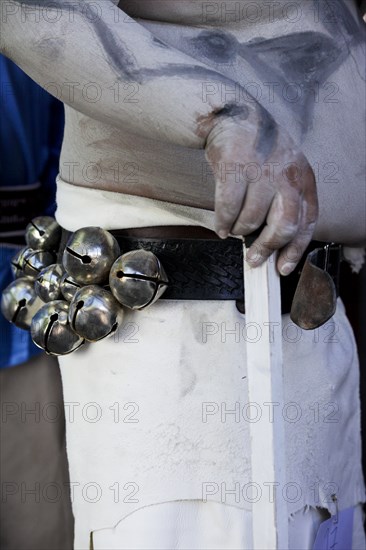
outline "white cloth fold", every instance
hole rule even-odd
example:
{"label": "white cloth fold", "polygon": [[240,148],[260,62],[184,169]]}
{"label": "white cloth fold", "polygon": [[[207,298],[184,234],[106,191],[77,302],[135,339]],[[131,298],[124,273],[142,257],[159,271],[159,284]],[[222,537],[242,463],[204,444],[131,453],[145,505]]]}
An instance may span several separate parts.
{"label": "white cloth fold", "polygon": [[131,195],[78,186],[65,182],[58,175],[57,182],[57,208],[55,216],[61,226],[70,231],[75,231],[81,227],[90,226],[99,226],[109,230],[117,229],[171,225],[185,225],[205,227],[214,230],[214,212],[207,210]]}
{"label": "white cloth fold", "polygon": [[358,362],[352,333],[341,302],[334,317],[318,331],[301,331],[290,322],[288,315],[283,316],[283,329],[274,326],[272,337],[283,337],[285,407],[264,403],[248,404],[246,377],[246,338],[253,345],[260,345],[260,339],[268,337],[268,327],[247,327],[234,302],[168,301],[163,300],[144,311],[127,313],[119,333],[113,338],[89,345],[73,354],[60,358],[66,408],[68,455],[72,482],[76,483],[73,498],[75,520],[76,548],[87,548],[91,531],[115,526],[121,518],[143,506],[175,500],[205,500],[235,505],[249,512],[256,498],[270,498],[270,479],[267,487],[251,486],[249,422],[270,421],[270,414],[282,414],[286,424],[287,484],[280,489],[287,502],[289,515],[307,506],[330,507],[332,493],[336,493],[342,510],[364,500],[361,460],[358,390]]}

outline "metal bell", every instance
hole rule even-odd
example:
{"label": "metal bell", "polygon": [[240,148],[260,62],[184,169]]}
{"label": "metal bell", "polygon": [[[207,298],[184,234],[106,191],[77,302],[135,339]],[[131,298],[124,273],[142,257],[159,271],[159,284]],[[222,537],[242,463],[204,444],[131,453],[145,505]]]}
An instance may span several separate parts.
{"label": "metal bell", "polygon": [[30,279],[24,278],[19,278],[6,287],[2,293],[1,306],[2,313],[7,320],[22,329],[29,330],[31,324],[32,318],[40,307],[43,305],[43,302],[36,296],[33,283]]}
{"label": "metal bell", "polygon": [[40,216],[35,218],[27,225],[25,233],[25,239],[28,246],[36,250],[50,250],[48,251],[56,250],[61,240],[61,228],[55,219],[48,216]]}
{"label": "metal bell", "polygon": [[117,302],[110,292],[96,285],[89,285],[78,290],[70,304],[69,315],[69,321],[74,331],[82,337],[89,341],[94,342],[114,334],[117,330],[123,318],[123,311],[120,304]]}
{"label": "metal bell", "polygon": [[60,287],[61,279],[64,273],[63,267],[59,264],[51,264],[51,265],[42,270],[39,275],[35,281],[34,286],[36,294],[46,303],[51,301],[58,300],[62,298],[61,289]]}
{"label": "metal bell", "polygon": [[[70,276],[66,272],[62,277],[60,287],[63,298],[70,302],[73,298],[76,292],[83,286]],[[110,292],[109,285],[104,285],[101,287]]]}
{"label": "metal bell", "polygon": [[40,250],[32,250],[32,251],[25,253],[23,263],[23,272],[24,276],[34,279],[39,276],[40,272],[45,268],[54,263],[56,259],[56,255],[50,251]]}
{"label": "metal bell", "polygon": [[23,248],[17,252],[11,261],[11,268],[14,278],[16,279],[20,277],[24,277],[23,269],[24,267],[24,262],[26,257],[34,251],[31,248],[27,247]]}
{"label": "metal bell", "polygon": [[69,305],[66,301],[56,300],[44,305],[36,314],[33,318],[31,325],[31,335],[34,343],[39,347],[51,355],[65,355],[74,351],[84,344],[84,340],[73,331],[68,320]]}
{"label": "metal bell", "polygon": [[158,258],[152,252],[141,249],[125,253],[116,260],[111,268],[109,282],[112,294],[123,305],[132,309],[141,309],[150,305],[160,298],[166,289],[168,284],[168,280],[165,271]]}
{"label": "metal bell", "polygon": [[61,279],[60,285],[60,289],[64,299],[66,299],[69,303],[72,300],[76,292],[81,288],[80,284],[76,282],[76,280],[71,277],[68,273],[64,273],[64,274]]}
{"label": "metal bell", "polygon": [[63,265],[68,274],[75,279],[78,283],[87,285],[103,283],[108,280],[109,271],[111,266],[120,253],[118,242],[111,233],[99,227],[87,227],[78,230],[71,236],[68,242],[63,255]]}

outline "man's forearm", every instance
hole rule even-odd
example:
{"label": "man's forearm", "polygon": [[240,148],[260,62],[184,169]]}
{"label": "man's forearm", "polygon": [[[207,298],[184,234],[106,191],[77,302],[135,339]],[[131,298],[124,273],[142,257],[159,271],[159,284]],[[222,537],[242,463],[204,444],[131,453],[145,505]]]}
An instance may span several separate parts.
{"label": "man's forearm", "polygon": [[[160,42],[150,32],[130,18],[115,6],[112,0],[89,3],[77,1],[59,0],[48,3],[37,0],[12,1],[2,0],[1,48],[3,53],[14,61],[38,83],[67,104],[79,111],[103,122],[152,138],[170,141],[190,147],[203,147],[210,121],[224,106],[219,98],[203,95],[203,85],[208,82],[219,82],[234,85],[231,81],[198,61]],[[255,107],[252,101],[247,107],[255,119]]]}

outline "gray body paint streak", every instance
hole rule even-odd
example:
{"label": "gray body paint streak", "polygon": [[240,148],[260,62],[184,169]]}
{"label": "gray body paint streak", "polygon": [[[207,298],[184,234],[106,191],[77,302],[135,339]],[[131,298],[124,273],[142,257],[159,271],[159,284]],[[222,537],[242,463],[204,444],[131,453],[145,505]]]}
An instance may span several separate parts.
{"label": "gray body paint streak", "polygon": [[[92,4],[82,3],[77,0],[74,2],[59,0],[52,0],[49,8],[62,9],[69,7],[74,11],[84,16],[86,23],[91,26],[98,37],[109,62],[119,76],[128,79],[132,79],[138,72],[138,68],[132,54],[119,38],[115,36],[101,18],[96,13],[92,8]],[[42,3],[38,0],[23,0],[22,3],[26,6],[37,6],[43,8]]]}
{"label": "gray body paint streak", "polygon": [[198,36],[191,39],[191,42],[194,48],[194,53],[196,53],[200,56],[208,59],[218,64],[230,62],[237,55],[240,43],[232,35],[226,32],[215,30],[206,30],[201,32]]}
{"label": "gray body paint streak", "polygon": [[99,17],[91,23],[95,32],[98,37],[106,55],[111,64],[119,77],[123,76],[128,79],[134,80],[141,84],[142,82],[139,76],[140,71],[134,57],[128,47],[123,42],[121,39],[113,34],[106,23]]}
{"label": "gray body paint streak", "polygon": [[217,116],[232,117],[238,117],[242,120],[246,120],[248,118],[249,114],[249,108],[244,105],[238,105],[234,103],[230,103],[225,105],[221,109],[215,112],[216,117]]}
{"label": "gray body paint streak", "polygon": [[233,84],[232,80],[219,73],[213,69],[206,68],[198,65],[187,66],[182,64],[169,63],[160,68],[153,69],[143,68],[136,72],[135,76],[140,79],[142,83],[152,79],[164,76],[179,76],[203,82],[208,78],[210,82],[217,81],[221,83]]}
{"label": "gray body paint streak", "polygon": [[[120,38],[112,33],[105,22],[100,17],[94,18],[95,14],[88,4],[75,3],[72,7],[85,16],[88,24],[92,26],[109,61],[116,73],[117,77],[131,80],[141,84],[146,81],[164,76],[178,76],[191,79],[225,82],[232,84],[232,80],[214,70],[196,65],[189,66],[181,64],[166,64],[160,68],[140,68],[129,49]],[[197,50],[205,57],[210,58],[214,57],[217,62],[227,62],[236,56],[240,48],[240,44],[231,34],[220,31],[202,31],[193,41]],[[257,144],[257,150],[265,159],[269,156],[274,147],[277,136],[277,126],[271,115],[257,103],[259,110],[259,128]],[[215,114],[221,117],[239,117],[243,120],[247,119],[249,112],[247,107],[233,104],[227,104]],[[157,48],[168,47],[157,38],[153,37],[152,42]],[[28,5],[40,5],[39,0],[27,0]],[[62,0],[57,0],[52,4],[56,7],[62,7]]]}
{"label": "gray body paint streak", "polygon": [[[142,84],[148,80],[164,76],[180,76],[192,79],[208,79],[223,82],[232,83],[232,81],[214,70],[196,65],[189,66],[181,64],[170,63],[155,69],[139,67],[133,55],[130,50],[120,37],[115,35],[104,21],[99,17],[95,17],[95,13],[87,3],[83,4],[77,1],[72,3],[72,8],[84,16],[86,21],[93,29],[99,40],[108,61],[115,71],[117,78],[122,78]],[[153,37],[152,43],[157,48],[165,47],[170,48],[171,46],[167,45],[156,37]],[[61,9],[69,4],[67,1],[59,0],[52,1],[52,6]],[[24,3],[30,6],[43,6],[38,0],[25,0]]]}
{"label": "gray body paint streak", "polygon": [[354,61],[358,73],[361,79],[365,82],[365,77],[364,72],[360,69],[351,49],[359,45],[364,45],[366,40],[366,28],[362,21],[357,22],[348,8],[344,0],[313,0],[316,13],[319,14],[319,18],[332,37],[336,39],[338,43],[342,43]]}
{"label": "gray body paint streak", "polygon": [[[252,42],[241,46],[241,54],[255,69],[262,79],[274,83],[274,90],[282,96],[284,89],[288,90],[289,97],[295,92],[296,101],[287,101],[288,105],[298,117],[304,135],[312,125],[312,117],[316,98],[320,87],[327,79],[344,61],[348,55],[347,51],[338,47],[334,40],[320,33],[310,31],[277,37],[272,39]],[[291,83],[293,89],[291,93]]]}
{"label": "gray body paint streak", "polygon": [[296,94],[300,87],[301,93],[296,101],[288,101],[288,105],[297,116],[303,129],[303,135],[311,125],[315,100],[317,96],[319,86],[335,71],[346,58],[348,54],[347,49],[339,47],[332,38],[320,33],[311,31],[291,34],[270,39],[256,38],[247,43],[241,43],[229,33],[215,30],[211,31],[204,30],[196,37],[189,40],[194,49],[194,53],[202,60],[208,59],[216,64],[232,61],[239,55],[248,62],[265,82],[271,81],[275,85],[274,90],[282,95],[284,89],[292,83],[296,84]]}
{"label": "gray body paint streak", "polygon": [[337,37],[342,36],[348,45],[355,44],[364,41],[366,32],[363,26],[359,25],[348,8],[345,2],[341,0],[313,0],[316,14],[319,14],[319,19],[324,25],[324,26],[332,36]]}
{"label": "gray body paint streak", "polygon": [[256,143],[256,149],[259,154],[266,160],[267,160],[276,145],[278,133],[278,128],[276,123],[270,113],[259,104],[258,103],[259,113],[259,122],[258,135]]}
{"label": "gray body paint streak", "polygon": [[[315,32],[296,33],[267,40],[255,39],[246,44],[242,44],[228,32],[214,30],[204,30],[190,41],[198,58],[209,59],[217,64],[229,62],[239,55],[249,62],[262,79],[273,81],[280,84],[279,89],[293,81],[303,89],[300,100],[289,104],[298,117],[304,134],[311,125],[311,121],[315,99],[315,88],[325,81],[339,66],[349,54],[348,48],[340,49],[333,40],[325,35]],[[99,17],[95,18],[95,14],[89,5],[78,2],[72,6],[83,15],[98,37],[108,61],[115,71],[117,78],[122,78],[142,84],[148,80],[165,76],[179,76],[191,79],[208,79],[232,84],[232,80],[214,70],[196,65],[190,66],[172,63],[166,64],[159,68],[150,69],[138,66],[132,53],[120,37],[111,32],[107,24]],[[258,145],[263,154],[267,154],[275,138],[274,131],[275,123],[268,113],[261,107],[262,119],[262,128]],[[338,10],[345,18],[345,28],[350,37],[360,32],[350,13],[340,0],[332,0],[336,5]],[[164,43],[154,36],[151,43],[158,48],[164,47]],[[55,0],[53,4],[56,8],[66,5],[62,0]],[[27,5],[40,5],[39,0],[26,0]],[[263,132],[265,127],[270,134],[266,145]],[[338,29],[338,23],[334,21],[327,26],[334,31],[334,24]],[[325,10],[323,1],[319,4]]]}
{"label": "gray body paint streak", "polygon": [[171,47],[168,45],[160,39],[154,36],[152,40],[154,44],[155,44],[160,47],[164,49],[168,49]]}

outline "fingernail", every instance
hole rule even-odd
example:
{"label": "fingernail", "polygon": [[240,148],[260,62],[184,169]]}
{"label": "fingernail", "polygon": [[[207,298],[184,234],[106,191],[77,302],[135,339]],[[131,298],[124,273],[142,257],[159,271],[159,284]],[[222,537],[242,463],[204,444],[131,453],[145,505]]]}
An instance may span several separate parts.
{"label": "fingernail", "polygon": [[257,251],[251,252],[249,250],[246,256],[246,261],[254,266],[260,265],[262,262],[262,257],[258,255]]}
{"label": "fingernail", "polygon": [[286,276],[290,274],[293,270],[295,266],[291,263],[286,263],[281,267],[280,272],[283,276]]}
{"label": "fingernail", "polygon": [[227,238],[228,234],[228,232],[224,230],[220,230],[218,233],[219,237],[222,239],[223,239]]}

